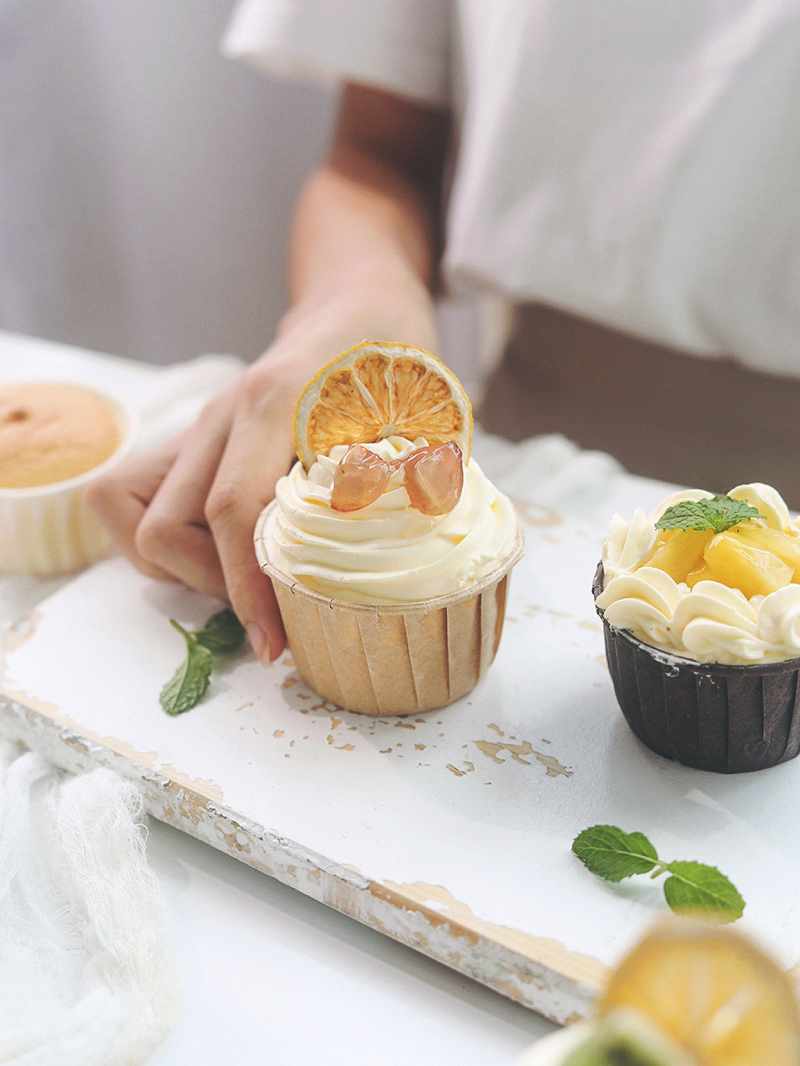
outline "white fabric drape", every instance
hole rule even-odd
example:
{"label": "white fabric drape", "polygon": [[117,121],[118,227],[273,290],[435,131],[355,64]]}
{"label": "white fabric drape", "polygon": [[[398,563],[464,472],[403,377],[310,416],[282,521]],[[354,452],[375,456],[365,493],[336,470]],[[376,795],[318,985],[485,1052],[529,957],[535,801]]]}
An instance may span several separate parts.
{"label": "white fabric drape", "polygon": [[142,801],[135,788],[104,768],[76,778],[63,773],[38,754],[25,753],[4,741],[0,746],[0,1062],[17,1066],[119,1066],[139,1062],[159,1044],[176,1019],[180,986],[163,948],[164,906],[158,882],[146,864]]}

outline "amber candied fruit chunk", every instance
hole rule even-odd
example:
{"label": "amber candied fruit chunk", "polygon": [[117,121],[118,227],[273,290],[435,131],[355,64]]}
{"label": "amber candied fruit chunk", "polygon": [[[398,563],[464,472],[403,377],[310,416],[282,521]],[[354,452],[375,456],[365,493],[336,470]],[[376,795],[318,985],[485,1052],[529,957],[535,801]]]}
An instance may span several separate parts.
{"label": "amber candied fruit chunk", "polygon": [[450,512],[458,502],[462,492],[464,476],[461,450],[455,443],[450,442],[440,445],[426,447],[411,453],[404,461],[404,484],[412,506],[424,514],[434,516]]}
{"label": "amber candied fruit chunk", "polygon": [[379,456],[362,445],[353,445],[347,451],[335,471],[331,495],[331,509],[341,512],[349,512],[363,508],[378,499],[387,488],[391,473],[389,464]]}

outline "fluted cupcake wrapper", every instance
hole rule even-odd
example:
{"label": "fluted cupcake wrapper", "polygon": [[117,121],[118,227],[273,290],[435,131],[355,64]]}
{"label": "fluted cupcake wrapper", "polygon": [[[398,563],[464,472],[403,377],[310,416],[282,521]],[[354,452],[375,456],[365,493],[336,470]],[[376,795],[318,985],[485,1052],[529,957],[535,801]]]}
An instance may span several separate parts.
{"label": "fluted cupcake wrapper", "polygon": [[309,589],[269,564],[261,537],[268,513],[268,507],[258,521],[255,535],[256,551],[262,571],[270,577],[276,594],[294,663],[300,677],[319,695],[349,711],[380,716],[416,714],[445,706],[472,691],[495,657],[502,633],[510,568],[519,560],[523,549],[521,533],[513,553],[483,579],[463,591],[424,602],[398,605],[370,605],[329,598]]}
{"label": "fluted cupcake wrapper", "polygon": [[[800,658],[774,663],[743,665],[704,663],[665,652],[609,625],[601,608],[596,609],[603,623],[607,662],[619,705],[632,731],[652,751],[690,767],[722,773],[748,772],[766,768],[794,758],[800,750],[800,708],[798,688]],[[599,565],[592,585],[595,600],[603,588],[603,567]]]}

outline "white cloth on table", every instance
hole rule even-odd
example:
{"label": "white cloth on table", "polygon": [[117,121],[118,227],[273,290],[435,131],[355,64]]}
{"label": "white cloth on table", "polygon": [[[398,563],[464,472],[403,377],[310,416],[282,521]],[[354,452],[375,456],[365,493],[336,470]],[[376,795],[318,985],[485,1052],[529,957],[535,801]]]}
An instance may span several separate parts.
{"label": "white cloth on table", "polygon": [[583,450],[563,436],[556,434],[533,437],[515,444],[485,432],[477,425],[473,434],[473,454],[488,478],[516,502],[546,508],[577,517],[584,515],[610,494],[615,480],[625,471],[614,458],[603,452]]}
{"label": "white cloth on table", "polygon": [[0,740],[0,1062],[20,1066],[124,1066],[142,1061],[162,1040],[174,1022],[179,1004],[179,982],[163,947],[164,906],[158,881],[146,863],[142,798],[134,787],[104,768],[76,778],[59,770],[41,756]]}
{"label": "white cloth on table", "polygon": [[448,211],[444,271],[454,292],[498,290],[514,301],[542,301],[650,340],[699,354],[732,356],[757,369],[800,375],[800,201],[795,183],[800,164],[800,7],[795,0],[490,0],[241,0],[225,37],[224,49],[278,75],[364,83],[453,110],[458,124],[457,151]]}

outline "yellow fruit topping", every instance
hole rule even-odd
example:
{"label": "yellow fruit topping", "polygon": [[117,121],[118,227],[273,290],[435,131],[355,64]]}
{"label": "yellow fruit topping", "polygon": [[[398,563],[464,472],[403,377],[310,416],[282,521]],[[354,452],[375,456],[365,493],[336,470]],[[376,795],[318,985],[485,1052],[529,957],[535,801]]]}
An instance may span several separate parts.
{"label": "yellow fruit topping", "polygon": [[317,373],[305,388],[296,407],[293,426],[297,455],[307,471],[319,455],[328,455],[334,446],[373,443],[392,436],[400,436],[412,441],[424,436],[430,446],[453,441],[460,449],[465,463],[469,460],[472,429],[471,404],[459,381],[441,361],[427,352],[399,343],[365,342],[339,356]]}
{"label": "yellow fruit topping", "polygon": [[700,566],[688,574],[685,580],[690,589],[693,589],[698,582],[706,580],[719,580],[705,563],[704,559]]}
{"label": "yellow fruit topping", "polygon": [[746,543],[762,549],[771,552],[791,568],[793,572],[792,582],[800,582],[800,537],[787,534],[774,529],[766,528],[750,523],[742,523],[729,531]]}
{"label": "yellow fruit topping", "polygon": [[704,559],[715,580],[730,587],[739,589],[748,599],[756,595],[767,595],[789,584],[793,577],[793,569],[770,551],[746,543],[733,532],[727,531],[714,536],[705,550]]}
{"label": "yellow fruit topping", "polygon": [[[787,977],[775,963],[747,938],[728,927],[709,925],[687,919],[660,922],[621,963],[597,1006],[598,1017],[611,1021],[622,1012],[634,1012],[654,1025],[667,1041],[659,1056],[648,1040],[642,1040],[642,1056],[625,1058],[624,1062],[681,1061],[669,1048],[676,1045],[698,1066],[796,1066],[800,1061],[800,1009]],[[646,1050],[651,1050],[652,1058],[645,1057]]]}
{"label": "yellow fruit topping", "polygon": [[645,565],[664,571],[678,583],[686,581],[689,573],[702,563],[703,553],[713,536],[712,531],[687,529],[660,533],[653,553]]}
{"label": "yellow fruit topping", "polygon": [[712,580],[739,590],[748,598],[757,595],[767,595],[793,582],[800,583],[800,536],[793,532],[776,530],[754,521],[743,521],[715,535],[710,529],[699,530],[691,529],[659,530],[651,555],[640,565],[658,569],[666,573],[677,583],[686,583],[691,590],[699,581]]}

